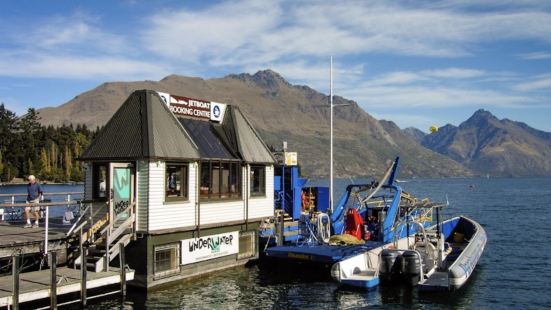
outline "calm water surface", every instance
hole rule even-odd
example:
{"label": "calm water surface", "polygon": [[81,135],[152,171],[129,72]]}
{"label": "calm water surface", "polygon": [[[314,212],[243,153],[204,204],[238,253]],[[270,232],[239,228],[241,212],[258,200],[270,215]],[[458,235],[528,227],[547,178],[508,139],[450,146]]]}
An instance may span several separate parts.
{"label": "calm water surface", "polygon": [[[465,215],[478,221],[487,231],[488,243],[475,271],[464,288],[453,294],[421,295],[413,288],[378,288],[369,292],[345,289],[318,273],[281,270],[259,265],[235,268],[196,280],[177,283],[147,293],[131,291],[122,306],[118,298],[96,301],[90,305],[90,309],[122,308],[133,309],[269,309],[277,308],[294,309],[348,309],[369,307],[378,308],[453,309],[538,309],[551,307],[551,210],[551,178],[525,178],[521,179],[417,179],[398,184],[405,190],[419,197],[429,197],[435,201],[445,201],[447,194],[450,204],[444,218],[459,215]],[[335,193],[341,193],[350,181],[337,181]],[[327,182],[319,181],[312,184],[323,184]],[[0,186],[0,192],[6,191]]]}

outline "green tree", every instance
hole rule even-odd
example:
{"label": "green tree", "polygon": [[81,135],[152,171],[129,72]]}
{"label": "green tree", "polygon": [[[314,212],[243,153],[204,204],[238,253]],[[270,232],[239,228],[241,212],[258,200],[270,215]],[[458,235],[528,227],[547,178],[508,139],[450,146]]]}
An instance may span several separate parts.
{"label": "green tree", "polygon": [[70,181],[70,180],[72,173],[72,159],[71,150],[70,150],[68,145],[66,145],[65,148],[64,156],[65,172],[65,181]]}
{"label": "green tree", "polygon": [[2,151],[0,151],[0,182],[2,179],[4,168],[4,164],[2,155]]}
{"label": "green tree", "polygon": [[40,173],[42,174],[51,172],[51,168],[47,153],[45,148],[43,147],[42,146],[40,153],[40,163],[39,161]]}

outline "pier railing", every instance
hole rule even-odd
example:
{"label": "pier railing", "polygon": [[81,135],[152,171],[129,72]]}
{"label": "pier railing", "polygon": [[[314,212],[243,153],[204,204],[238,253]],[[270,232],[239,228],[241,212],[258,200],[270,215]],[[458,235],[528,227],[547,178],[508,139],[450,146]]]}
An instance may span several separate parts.
{"label": "pier railing", "polygon": [[89,250],[89,259],[86,263],[86,254],[81,251],[74,252],[73,263],[76,266],[88,264],[92,271],[98,272],[109,270],[109,264],[120,252],[119,244],[127,245],[135,236],[135,220],[134,203],[130,203],[124,209],[118,210],[105,201],[82,201],[83,208],[79,217],[74,223],[67,233],[67,237],[74,237],[79,240],[81,247],[84,243]]}
{"label": "pier railing", "polygon": [[[63,206],[67,207],[74,206],[80,206],[80,200],[73,199],[76,197],[83,197],[83,192],[54,192],[50,193],[45,193],[42,200],[38,203],[27,203],[25,197],[28,195],[24,193],[0,194],[0,219],[3,221],[15,221],[23,219],[23,213],[22,209],[26,207],[38,207],[45,208],[59,206]],[[53,200],[50,198],[64,196],[64,200]],[[79,212],[80,208],[75,211]]]}
{"label": "pier railing", "polygon": [[[80,301],[82,306],[86,305],[87,300],[115,293],[120,293],[124,296],[126,291],[127,269],[125,261],[124,248],[132,239],[135,235],[135,203],[130,203],[124,208],[116,210],[106,201],[86,201],[75,197],[83,197],[83,192],[62,192],[44,194],[43,200],[38,203],[25,203],[26,194],[0,194],[0,211],[3,221],[7,215],[9,220],[18,221],[23,220],[23,213],[21,208],[30,207],[39,207],[45,210],[44,222],[45,230],[43,254],[49,254],[49,260],[44,258],[42,268],[47,264],[50,269],[49,279],[51,277],[49,293],[50,303],[50,308],[54,309],[62,305]],[[50,220],[49,211],[51,207],[74,207],[71,211],[75,211],[74,218],[66,223],[68,229],[65,234],[69,243],[77,242],[78,246],[70,251],[70,243],[67,252],[67,264],[68,262],[71,255],[73,268],[78,269],[80,274],[80,299],[57,305],[56,290],[59,294],[56,270],[56,252],[49,247],[48,236]],[[110,271],[109,264],[117,255],[119,258],[120,290],[95,296],[87,296],[87,271],[91,266],[93,271]],[[12,296],[6,305],[14,309],[18,308],[20,300],[20,285],[19,281],[20,267],[18,263],[21,257],[17,253],[11,260],[13,265],[12,280]],[[50,198],[55,196],[64,198],[56,201]],[[91,258],[100,258],[90,263]],[[29,216],[34,220],[33,211]],[[102,257],[97,257],[98,253]]]}

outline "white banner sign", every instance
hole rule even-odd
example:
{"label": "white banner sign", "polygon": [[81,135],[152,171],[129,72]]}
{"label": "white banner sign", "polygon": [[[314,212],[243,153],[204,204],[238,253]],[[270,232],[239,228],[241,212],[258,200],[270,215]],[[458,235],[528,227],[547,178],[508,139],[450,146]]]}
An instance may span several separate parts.
{"label": "white banner sign", "polygon": [[190,116],[217,122],[222,122],[227,105],[223,103],[212,102],[204,100],[196,99],[168,94],[163,92],[157,92],[161,98],[169,108],[174,115],[181,116]]}
{"label": "white banner sign", "polygon": [[222,122],[224,115],[226,107],[226,104],[214,102],[211,102],[210,108],[211,108],[210,118],[212,122],[213,121]]}
{"label": "white banner sign", "polygon": [[182,253],[181,258],[181,264],[184,265],[229,255],[239,253],[239,232],[236,231],[227,233],[183,240],[181,242]]}

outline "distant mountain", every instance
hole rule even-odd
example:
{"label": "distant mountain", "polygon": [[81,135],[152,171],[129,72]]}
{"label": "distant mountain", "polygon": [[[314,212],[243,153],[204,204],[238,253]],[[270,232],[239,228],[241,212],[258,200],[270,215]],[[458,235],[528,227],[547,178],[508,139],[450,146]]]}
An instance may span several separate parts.
{"label": "distant mountain", "polygon": [[[206,80],[199,78],[170,75],[159,81],[125,82],[104,83],[96,88],[79,95],[70,101],[56,108],[48,108],[39,110],[43,123],[57,125],[72,123],[83,123],[94,128],[106,122],[132,91],[139,89],[150,89],[195,98],[227,103],[239,106],[248,117],[267,143],[279,148],[284,140],[288,141],[289,149],[298,151],[302,172],[308,176],[327,176],[329,169],[329,119],[328,96],[306,86],[292,85],[275,72],[268,69],[252,75],[248,74],[235,74],[220,78]],[[437,176],[470,175],[470,171],[457,162],[423,147],[401,131],[394,123],[376,120],[354,102],[335,95],[334,104],[348,103],[350,106],[335,109],[335,170],[338,177],[357,176],[379,176],[396,156],[401,156],[402,160],[401,177],[418,176]]]}
{"label": "distant mountain", "polygon": [[505,119],[501,120],[497,118],[488,111],[478,110],[467,120],[458,126],[448,125],[441,127],[437,133],[427,135],[422,141],[422,145],[441,154],[448,156],[481,174],[487,174],[505,176],[551,176],[551,133],[540,131],[530,127],[526,124]]}
{"label": "distant mountain", "polygon": [[414,127],[409,127],[402,130],[405,134],[411,137],[411,138],[419,143],[421,143],[423,139],[427,134],[424,132]]}

